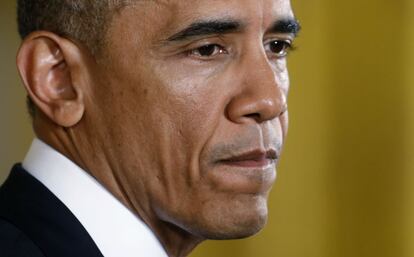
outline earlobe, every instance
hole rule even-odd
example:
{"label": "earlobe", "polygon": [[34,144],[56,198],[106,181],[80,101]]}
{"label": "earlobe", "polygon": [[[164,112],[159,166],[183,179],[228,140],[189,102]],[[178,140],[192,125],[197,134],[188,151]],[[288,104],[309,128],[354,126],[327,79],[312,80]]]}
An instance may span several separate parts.
{"label": "earlobe", "polygon": [[42,112],[51,120],[58,125],[64,127],[70,127],[76,125],[81,119],[84,113],[84,108],[82,87],[74,82],[73,69],[74,60],[68,60],[72,56],[66,52],[72,53],[74,49],[65,49],[70,47],[65,40],[54,34],[49,32],[36,32],[29,36],[22,44],[17,56],[17,66],[24,85],[30,97],[37,107],[38,110]]}

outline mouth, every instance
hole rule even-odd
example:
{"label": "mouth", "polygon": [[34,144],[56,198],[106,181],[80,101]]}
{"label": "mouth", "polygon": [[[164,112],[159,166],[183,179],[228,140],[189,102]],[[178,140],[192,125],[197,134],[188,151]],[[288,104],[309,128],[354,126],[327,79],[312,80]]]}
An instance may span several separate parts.
{"label": "mouth", "polygon": [[274,149],[264,150],[258,149],[252,151],[240,154],[227,158],[217,161],[220,163],[225,165],[238,167],[243,168],[265,168],[270,166],[276,163],[278,159],[278,154]]}

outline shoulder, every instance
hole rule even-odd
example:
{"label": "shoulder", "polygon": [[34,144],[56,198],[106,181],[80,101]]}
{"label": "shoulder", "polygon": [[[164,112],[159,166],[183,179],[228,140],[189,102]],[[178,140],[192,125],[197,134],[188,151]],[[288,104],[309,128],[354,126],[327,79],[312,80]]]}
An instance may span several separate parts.
{"label": "shoulder", "polygon": [[44,256],[38,247],[20,230],[17,227],[5,220],[0,218],[0,248],[1,256],[6,257],[44,257]]}

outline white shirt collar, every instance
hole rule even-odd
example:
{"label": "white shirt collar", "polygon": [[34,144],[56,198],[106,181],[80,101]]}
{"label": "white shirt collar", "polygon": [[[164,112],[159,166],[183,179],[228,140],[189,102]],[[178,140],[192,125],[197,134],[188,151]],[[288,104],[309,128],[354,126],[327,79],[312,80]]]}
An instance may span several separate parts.
{"label": "white shirt collar", "polygon": [[168,257],[162,246],[153,233],[144,223],[119,201],[91,176],[67,158],[55,150],[38,139],[34,139],[31,147],[23,163],[23,168],[42,183],[62,201],[71,211],[85,228],[96,244],[101,252],[106,257],[134,257],[138,256],[149,257]]}

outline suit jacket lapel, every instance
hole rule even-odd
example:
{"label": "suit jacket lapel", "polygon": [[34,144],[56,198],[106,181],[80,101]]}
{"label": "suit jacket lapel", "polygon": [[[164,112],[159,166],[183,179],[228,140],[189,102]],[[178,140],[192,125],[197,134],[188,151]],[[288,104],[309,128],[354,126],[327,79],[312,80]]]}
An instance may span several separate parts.
{"label": "suit jacket lapel", "polygon": [[95,257],[102,257],[102,255],[94,242],[85,229],[67,207],[42,184],[23,169],[20,165],[16,165],[13,169],[9,177],[0,189],[0,217],[9,221],[25,233],[43,252],[46,256],[67,257],[82,256]]}

